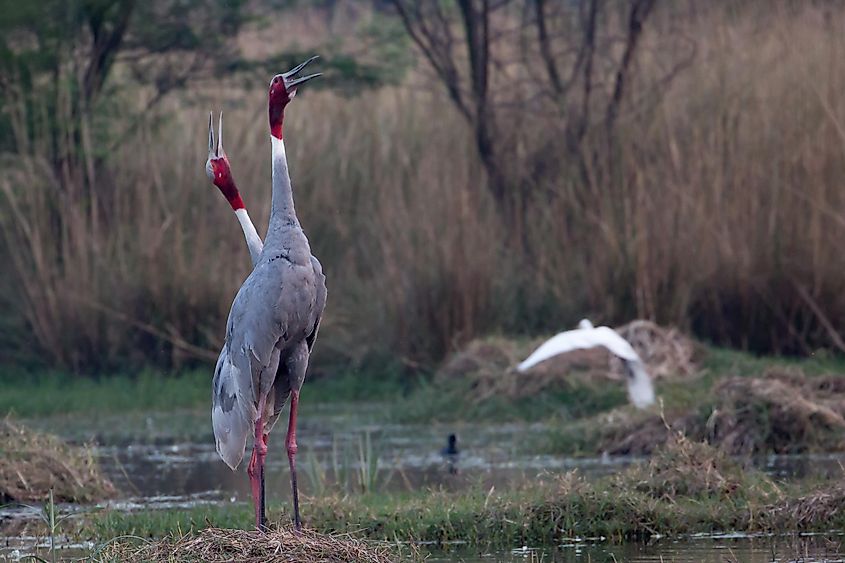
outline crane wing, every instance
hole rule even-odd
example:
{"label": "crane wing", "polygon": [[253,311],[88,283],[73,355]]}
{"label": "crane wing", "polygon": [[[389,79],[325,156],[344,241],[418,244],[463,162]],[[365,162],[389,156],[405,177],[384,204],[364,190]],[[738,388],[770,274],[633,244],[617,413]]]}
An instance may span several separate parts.
{"label": "crane wing", "polygon": [[306,339],[308,345],[309,353],[312,349],[318,332],[323,310],[324,310],[327,298],[326,278],[322,270],[321,262],[313,255],[310,257],[313,270],[315,274],[317,294],[315,309],[316,316],[313,325],[313,329]]}
{"label": "crane wing", "polygon": [[526,359],[518,365],[518,371],[525,371],[541,362],[557,355],[579,349],[586,349],[601,346],[606,348],[615,355],[626,361],[639,361],[639,357],[628,342],[613,330],[608,327],[600,327],[596,328],[582,328],[566,331],[558,334],[541,345]]}

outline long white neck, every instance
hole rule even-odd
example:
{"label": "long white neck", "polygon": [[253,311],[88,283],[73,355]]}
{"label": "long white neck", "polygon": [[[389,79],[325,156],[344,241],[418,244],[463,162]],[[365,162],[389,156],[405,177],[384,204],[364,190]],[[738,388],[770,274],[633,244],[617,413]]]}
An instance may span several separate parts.
{"label": "long white neck", "polygon": [[241,208],[234,211],[242,228],[253,266],[257,265],[260,254],[263,248],[263,243],[258,233],[245,208]]}
{"label": "long white neck", "polygon": [[300,226],[295,210],[291,182],[289,174],[284,141],[271,135],[272,157],[272,201],[270,221],[268,235],[281,229]]}

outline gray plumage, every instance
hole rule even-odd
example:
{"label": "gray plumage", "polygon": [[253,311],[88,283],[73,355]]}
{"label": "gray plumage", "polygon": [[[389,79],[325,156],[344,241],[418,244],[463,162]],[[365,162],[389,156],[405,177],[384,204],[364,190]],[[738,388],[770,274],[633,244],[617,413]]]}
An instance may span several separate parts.
{"label": "gray plumage", "polygon": [[266,433],[272,428],[292,390],[297,391],[301,388],[326,301],[327,291],[321,265],[311,253],[309,242],[296,216],[283,141],[273,138],[273,200],[270,224],[261,254],[252,272],[240,288],[232,305],[226,327],[225,342],[216,366],[213,384],[212,420],[217,450],[222,459],[234,470],[243,458],[247,439],[260,415],[258,408],[263,405]]}

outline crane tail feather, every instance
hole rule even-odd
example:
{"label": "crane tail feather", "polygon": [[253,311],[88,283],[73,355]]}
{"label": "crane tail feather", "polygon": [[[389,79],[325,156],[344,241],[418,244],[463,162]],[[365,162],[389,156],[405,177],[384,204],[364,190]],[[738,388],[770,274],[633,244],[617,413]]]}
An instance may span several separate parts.
{"label": "crane tail feather", "polygon": [[217,452],[226,464],[233,470],[237,468],[243,457],[246,446],[247,438],[252,432],[251,417],[248,412],[238,385],[238,379],[239,370],[230,360],[224,349],[218,361],[213,382],[212,413],[212,423],[215,439]]}

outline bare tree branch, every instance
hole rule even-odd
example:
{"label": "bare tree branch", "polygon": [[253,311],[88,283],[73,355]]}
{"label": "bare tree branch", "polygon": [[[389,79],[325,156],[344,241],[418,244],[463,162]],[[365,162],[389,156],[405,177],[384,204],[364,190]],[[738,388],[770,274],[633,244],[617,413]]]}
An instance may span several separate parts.
{"label": "bare tree branch", "polygon": [[655,0],[633,0],[628,20],[628,33],[626,43],[621,62],[617,70],[615,84],[611,99],[607,106],[606,119],[606,128],[611,128],[617,118],[625,87],[627,74],[637,48],[642,31],[644,23],[655,4]]}
{"label": "bare tree branch", "polygon": [[549,35],[546,23],[545,8],[545,0],[535,0],[534,3],[540,50],[552,88],[559,95],[563,93],[563,86],[557,66],[556,60],[552,53]]}

